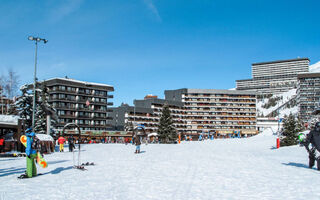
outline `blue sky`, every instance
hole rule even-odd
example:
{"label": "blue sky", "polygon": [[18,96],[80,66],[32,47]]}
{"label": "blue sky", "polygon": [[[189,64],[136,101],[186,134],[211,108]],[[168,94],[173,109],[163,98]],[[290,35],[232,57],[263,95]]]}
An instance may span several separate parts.
{"label": "blue sky", "polygon": [[319,13],[320,1],[316,0],[297,1],[249,0],[245,1],[233,0],[127,0],[20,0],[0,0],[0,73],[5,73],[9,67],[17,72],[22,83],[33,82],[34,44],[26,39],[30,35],[42,37],[50,41],[46,44],[40,44],[38,54],[38,79],[42,80],[54,77],[68,77],[76,79],[113,85],[115,89],[113,102],[118,105],[124,102],[131,104],[134,99],[141,99],[147,94],[154,94],[163,97],[164,89],[195,88],[227,89],[235,87],[235,80],[251,78],[251,63],[302,57],[309,57],[312,64],[320,60],[320,17]]}

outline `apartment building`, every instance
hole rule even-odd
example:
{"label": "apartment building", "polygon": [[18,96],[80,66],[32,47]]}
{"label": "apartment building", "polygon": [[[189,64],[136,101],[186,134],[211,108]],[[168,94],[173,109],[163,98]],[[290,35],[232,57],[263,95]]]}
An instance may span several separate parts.
{"label": "apartment building", "polygon": [[299,112],[301,118],[304,122],[308,122],[312,117],[312,116],[315,111],[319,106],[320,98],[320,73],[300,73],[302,74],[298,74],[298,81],[297,96]]}
{"label": "apartment building", "polygon": [[168,106],[172,116],[173,120],[173,125],[179,133],[183,133],[186,129],[184,107],[184,103],[175,101],[160,99],[158,99],[157,96],[152,96],[148,95],[142,100],[134,100],[134,106],[130,106],[126,104],[122,104],[121,106],[114,108],[110,109],[114,112],[110,113],[110,114],[113,119],[112,123],[113,127],[117,130],[124,130],[127,123],[128,124],[134,124],[135,126],[139,125],[144,127],[147,133],[157,132],[160,119],[164,105]]}
{"label": "apartment building", "polygon": [[276,93],[285,92],[289,90],[297,87],[297,77],[298,73],[303,73],[308,72],[309,68],[309,64],[310,60],[307,58],[296,58],[298,59],[281,60],[268,62],[252,63],[252,79],[236,80],[236,89],[239,90],[255,91],[258,94],[272,94]]}
{"label": "apartment building", "polygon": [[49,102],[57,111],[59,122],[57,126],[57,130],[62,130],[64,126],[68,123],[75,123],[79,125],[81,130],[91,130],[102,131],[107,130],[111,126],[110,122],[111,118],[106,114],[110,111],[106,107],[114,104],[108,101],[114,96],[109,94],[109,93],[114,91],[113,86],[98,83],[86,82],[72,79],[68,78],[53,78],[39,83],[47,86],[49,94]]}
{"label": "apartment building", "polygon": [[0,114],[4,114],[2,115],[9,114],[10,112],[10,107],[13,102],[13,100],[4,96],[0,96]]}
{"label": "apartment building", "polygon": [[188,89],[169,90],[165,90],[165,100],[178,101],[183,103],[185,115],[184,120],[186,127],[184,134],[189,135],[194,135],[215,133],[219,135],[224,135],[237,133],[243,135],[252,135],[257,134],[256,127],[257,120],[256,117],[256,93],[248,91],[227,90],[205,89]]}

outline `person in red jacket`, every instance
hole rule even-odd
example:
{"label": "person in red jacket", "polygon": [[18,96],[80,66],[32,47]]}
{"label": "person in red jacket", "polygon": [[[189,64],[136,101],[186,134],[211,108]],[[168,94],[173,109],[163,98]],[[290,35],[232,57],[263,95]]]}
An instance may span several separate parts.
{"label": "person in red jacket", "polygon": [[65,138],[61,136],[58,138],[58,142],[60,146],[60,147],[59,149],[61,153],[62,151],[63,153],[64,149]]}
{"label": "person in red jacket", "polygon": [[3,137],[0,137],[0,153],[4,152],[4,148],[5,142]]}

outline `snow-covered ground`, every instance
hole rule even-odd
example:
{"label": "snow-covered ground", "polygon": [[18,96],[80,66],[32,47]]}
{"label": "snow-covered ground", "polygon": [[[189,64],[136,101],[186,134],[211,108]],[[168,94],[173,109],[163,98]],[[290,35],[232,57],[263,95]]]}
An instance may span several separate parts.
{"label": "snow-covered ground", "polygon": [[268,128],[263,134],[251,138],[233,139],[220,139],[212,141],[196,142],[185,142],[175,145],[162,145],[156,144],[142,145],[142,153],[138,155],[134,154],[134,146],[121,144],[100,144],[84,145],[81,162],[95,162],[96,166],[88,166],[86,171],[80,171],[72,168],[73,163],[72,152],[56,153],[45,156],[49,166],[45,169],[37,169],[43,175],[30,179],[17,179],[17,176],[25,171],[25,158],[0,158],[0,200],[19,199],[52,199],[56,200],[63,199],[130,199],[134,200],[155,199],[177,200],[192,199],[310,199],[320,199],[319,187],[320,183],[320,172],[315,169],[307,168],[308,157],[304,148],[297,146],[274,149],[276,139]]}

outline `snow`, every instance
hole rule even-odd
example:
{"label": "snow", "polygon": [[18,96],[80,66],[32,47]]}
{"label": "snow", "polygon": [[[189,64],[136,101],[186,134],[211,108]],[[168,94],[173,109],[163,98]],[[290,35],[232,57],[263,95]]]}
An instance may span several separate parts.
{"label": "snow", "polygon": [[19,116],[11,115],[0,115],[0,123],[7,124],[17,125],[18,123]]}
{"label": "snow", "polygon": [[70,81],[83,84],[90,85],[102,86],[107,87],[113,87],[113,86],[105,84],[99,83],[95,83],[91,82],[81,81],[69,78],[60,78],[56,77],[58,78],[51,78],[45,81],[47,81],[57,79],[63,80],[66,81]]}
{"label": "snow", "polygon": [[159,134],[155,132],[148,134],[148,137],[155,136],[157,136]]}
{"label": "snow", "polygon": [[318,62],[314,64],[309,66],[309,72],[320,72],[320,61],[318,61]]}
{"label": "snow", "polygon": [[[274,111],[278,109],[277,108],[282,106],[284,104],[291,100],[291,99],[295,97],[296,93],[296,89],[292,89],[286,92],[274,95],[273,94],[273,98],[276,97],[282,97],[282,100],[279,100],[275,106],[267,109],[263,108],[262,105],[266,104],[269,100],[268,98],[264,99],[261,101],[257,102],[257,109],[258,113],[263,114],[263,116],[266,116],[270,114]],[[291,114],[289,113],[296,114],[298,113],[298,108],[299,107],[295,106],[291,108],[286,108],[285,106],[281,109],[280,110],[279,115],[281,118],[285,116]]]}
{"label": "snow", "polygon": [[36,136],[37,136],[39,140],[44,141],[54,141],[54,138],[53,140],[52,136],[45,134],[36,134]]}
{"label": "snow", "polygon": [[160,144],[141,145],[142,154],[133,154],[135,146],[120,144],[96,144],[84,145],[81,154],[81,162],[94,162],[96,166],[87,166],[88,171],[80,171],[72,168],[73,162],[73,154],[68,152],[51,154],[45,156],[49,166],[45,169],[38,168],[38,172],[44,175],[30,179],[17,179],[16,177],[25,171],[25,158],[0,158],[0,199],[22,199],[26,200],[37,199],[78,199],[82,200],[105,199],[135,200],[140,199],[178,200],[191,199],[306,199],[320,199],[319,187],[320,183],[320,172],[314,168],[310,170],[307,166],[309,156],[304,148],[297,146],[285,147],[275,150],[276,138],[268,128],[261,134],[252,138],[230,139],[219,139],[200,142],[196,141],[170,145]]}

